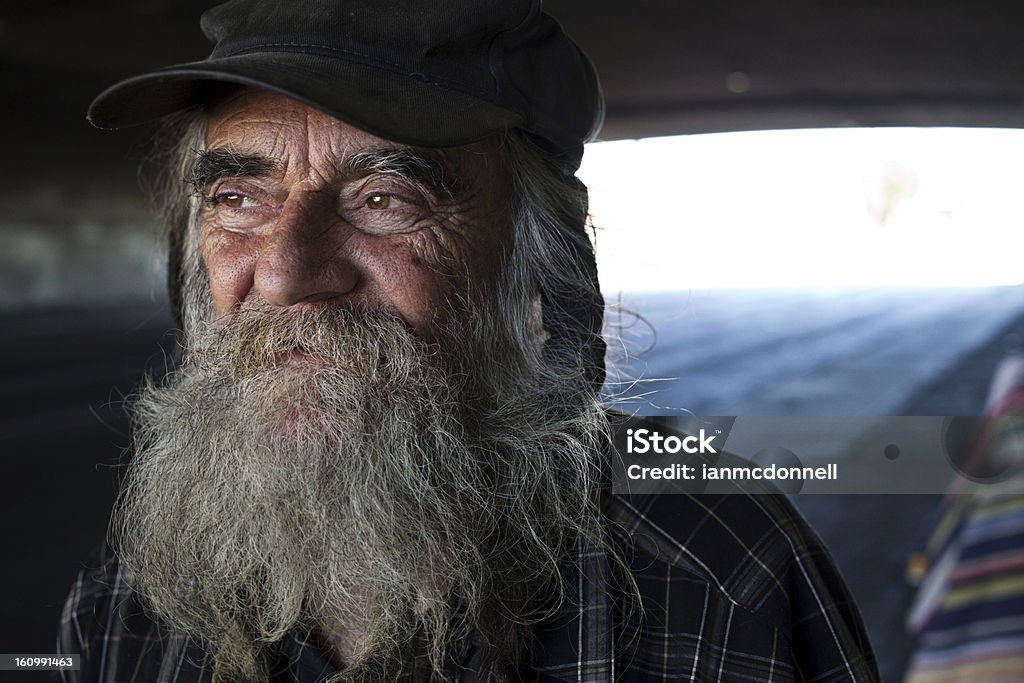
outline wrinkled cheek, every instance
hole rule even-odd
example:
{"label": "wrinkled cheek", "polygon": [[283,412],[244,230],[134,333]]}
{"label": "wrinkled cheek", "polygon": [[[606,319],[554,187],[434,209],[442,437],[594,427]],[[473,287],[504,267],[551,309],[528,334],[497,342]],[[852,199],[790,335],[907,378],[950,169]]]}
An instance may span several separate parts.
{"label": "wrinkled cheek", "polygon": [[457,310],[463,297],[460,291],[459,278],[453,275],[449,267],[450,263],[439,263],[433,258],[428,258],[422,249],[407,249],[401,256],[397,256],[390,262],[389,275],[391,294],[389,298],[418,338],[429,343],[438,341],[438,334]]}
{"label": "wrinkled cheek", "polygon": [[254,279],[254,271],[259,252],[256,244],[250,239],[222,235],[216,237],[210,236],[200,241],[200,251],[207,275],[212,302],[215,313],[220,316],[234,310],[252,288]]}
{"label": "wrinkled cheek", "polygon": [[484,240],[484,235],[477,236],[477,240],[467,240],[460,235],[434,240],[425,248],[427,256],[423,258],[426,267],[431,269],[435,278],[436,296],[446,302],[446,320],[438,320],[445,324],[464,322],[467,316],[472,314],[473,309],[493,302],[498,292],[498,285],[504,257],[500,243]]}

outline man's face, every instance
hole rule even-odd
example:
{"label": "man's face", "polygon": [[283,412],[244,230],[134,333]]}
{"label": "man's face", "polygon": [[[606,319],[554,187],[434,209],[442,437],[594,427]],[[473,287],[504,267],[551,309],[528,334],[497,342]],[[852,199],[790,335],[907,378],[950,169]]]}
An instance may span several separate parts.
{"label": "man's face", "polygon": [[197,180],[204,198],[200,235],[201,254],[208,273],[214,311],[219,317],[261,301],[276,307],[304,308],[319,303],[358,305],[397,316],[419,338],[434,342],[438,330],[451,323],[458,302],[479,294],[497,271],[508,239],[506,184],[493,144],[483,143],[441,151],[414,149],[378,138],[286,97],[261,90],[244,88],[232,91],[213,107],[209,116],[205,150],[198,164]]}
{"label": "man's face", "polygon": [[[558,589],[558,562],[590,528],[606,420],[584,375],[556,354],[541,354],[528,317],[540,294],[521,284],[541,269],[544,246],[532,241],[553,210],[521,215],[536,204],[519,205],[517,242],[512,241],[507,179],[522,183],[525,153],[514,138],[437,151],[410,148],[374,137],[282,96],[239,88],[210,110],[204,149],[195,163],[194,180],[204,199],[198,242],[217,319],[207,319],[206,285],[192,260],[182,294],[192,325],[179,368],[162,382],[145,385],[134,404],[136,450],[115,515],[117,551],[153,610],[175,628],[215,645],[219,665],[255,678],[273,644],[293,629],[314,630],[327,641],[351,639],[341,659],[367,666],[368,680],[397,680],[397,676],[372,674],[379,662],[403,671],[420,628],[430,642],[432,664],[439,669],[459,623],[477,630],[502,653],[529,642],[521,633]],[[519,187],[517,197],[539,194]]]}

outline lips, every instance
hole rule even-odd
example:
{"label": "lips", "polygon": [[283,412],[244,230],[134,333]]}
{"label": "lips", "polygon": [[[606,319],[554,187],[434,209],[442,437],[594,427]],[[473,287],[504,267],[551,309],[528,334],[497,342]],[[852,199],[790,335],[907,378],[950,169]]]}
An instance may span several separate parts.
{"label": "lips", "polygon": [[313,366],[322,367],[327,365],[327,362],[320,356],[309,353],[302,347],[297,346],[278,352],[278,364],[299,367],[306,366]]}

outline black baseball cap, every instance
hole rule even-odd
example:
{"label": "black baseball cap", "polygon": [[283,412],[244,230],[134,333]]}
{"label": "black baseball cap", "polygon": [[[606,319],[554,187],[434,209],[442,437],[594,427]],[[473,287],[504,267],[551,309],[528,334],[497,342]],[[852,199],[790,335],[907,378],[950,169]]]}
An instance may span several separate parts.
{"label": "black baseball cap", "polygon": [[595,70],[589,59],[542,8],[540,0],[230,0],[203,13],[200,27],[215,47],[205,60],[172,66],[121,81],[101,93],[91,104],[87,118],[98,128],[119,128],[144,123],[206,100],[220,83],[244,84],[282,93],[368,132],[403,144],[438,147],[466,144],[514,127],[522,130],[536,143],[575,170],[582,156],[583,144],[595,136],[603,119],[603,99]]}

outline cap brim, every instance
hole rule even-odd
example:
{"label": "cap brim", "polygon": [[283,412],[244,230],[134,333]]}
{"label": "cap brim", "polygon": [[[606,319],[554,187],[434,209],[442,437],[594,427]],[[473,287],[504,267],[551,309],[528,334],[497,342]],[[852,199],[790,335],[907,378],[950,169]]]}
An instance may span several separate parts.
{"label": "cap brim", "polygon": [[522,119],[517,113],[487,101],[411,75],[405,75],[324,56],[285,52],[262,52],[207,60],[170,67],[122,81],[104,91],[91,104],[88,114],[89,121],[99,128],[121,128],[148,122],[204,101],[210,95],[209,84],[218,82],[248,85],[281,93],[377,136],[404,144],[439,147],[467,144],[519,125]]}

